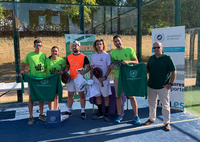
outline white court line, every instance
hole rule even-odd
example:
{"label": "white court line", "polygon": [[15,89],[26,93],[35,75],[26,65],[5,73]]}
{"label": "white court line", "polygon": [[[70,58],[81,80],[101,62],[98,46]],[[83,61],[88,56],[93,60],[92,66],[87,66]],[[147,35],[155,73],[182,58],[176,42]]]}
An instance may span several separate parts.
{"label": "white court line", "polygon": [[[110,133],[118,132],[127,131],[141,129],[153,127],[161,126],[164,124],[162,123],[160,124],[156,124],[154,125],[150,124],[152,125],[138,127],[126,129],[118,130],[111,131],[98,133],[90,134],[83,135],[79,136],[75,136],[63,138],[55,139],[48,140],[38,141],[41,142],[47,142],[58,141],[71,139],[85,137],[97,135],[100,135]],[[174,124],[179,123],[191,121],[200,120],[200,117],[197,117],[199,118],[185,120],[170,122],[170,124]]]}

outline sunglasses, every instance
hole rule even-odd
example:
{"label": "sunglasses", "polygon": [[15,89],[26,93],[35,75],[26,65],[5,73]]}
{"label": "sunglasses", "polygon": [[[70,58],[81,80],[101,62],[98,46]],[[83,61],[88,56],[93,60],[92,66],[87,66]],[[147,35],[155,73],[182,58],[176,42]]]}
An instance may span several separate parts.
{"label": "sunglasses", "polygon": [[158,47],[153,47],[153,49],[157,49],[155,48],[160,49],[159,45]]}
{"label": "sunglasses", "polygon": [[35,44],[35,47],[41,47],[43,45],[39,45]]}

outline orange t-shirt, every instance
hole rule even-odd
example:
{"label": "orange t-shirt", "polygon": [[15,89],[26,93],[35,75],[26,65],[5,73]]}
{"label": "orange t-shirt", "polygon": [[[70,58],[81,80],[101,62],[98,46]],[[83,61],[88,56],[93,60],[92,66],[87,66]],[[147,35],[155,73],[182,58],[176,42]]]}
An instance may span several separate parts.
{"label": "orange t-shirt", "polygon": [[[75,79],[79,73],[78,73],[77,69],[83,68],[85,64],[88,64],[86,63],[85,62],[85,57],[86,57],[85,55],[81,53],[77,55],[74,55],[73,53],[67,56],[67,62],[69,63],[70,69],[70,77],[73,79]],[[88,62],[89,64],[89,61]]]}

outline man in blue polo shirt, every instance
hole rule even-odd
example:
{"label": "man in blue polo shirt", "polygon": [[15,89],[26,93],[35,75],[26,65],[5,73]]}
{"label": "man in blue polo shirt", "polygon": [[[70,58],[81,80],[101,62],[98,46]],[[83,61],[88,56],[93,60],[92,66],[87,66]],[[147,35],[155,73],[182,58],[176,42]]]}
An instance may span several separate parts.
{"label": "man in blue polo shirt", "polygon": [[176,68],[170,56],[169,56],[162,52],[163,48],[162,44],[159,42],[155,42],[153,45],[153,50],[155,54],[150,57],[147,64],[147,73],[149,73],[148,87],[148,93],[149,113],[149,119],[145,122],[145,126],[155,122],[156,116],[157,101],[157,97],[158,95],[160,100],[162,104],[162,106],[163,122],[167,131],[171,131],[170,122],[170,96],[169,91],[170,93],[170,88],[172,87],[174,82],[176,78]]}

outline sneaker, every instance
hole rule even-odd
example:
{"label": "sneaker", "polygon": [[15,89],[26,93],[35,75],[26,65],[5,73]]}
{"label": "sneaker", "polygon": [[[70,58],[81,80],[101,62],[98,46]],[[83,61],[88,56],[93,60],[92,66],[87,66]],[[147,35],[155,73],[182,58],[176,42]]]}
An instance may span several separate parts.
{"label": "sneaker", "polygon": [[82,119],[86,119],[86,115],[84,111],[82,114],[81,112],[81,117]]}
{"label": "sneaker", "polygon": [[139,116],[136,116],[134,119],[136,125],[139,125],[140,124],[140,120]]}
{"label": "sneaker", "polygon": [[114,121],[116,123],[120,123],[121,119],[122,121],[122,116],[120,115],[118,115]]}
{"label": "sneaker", "polygon": [[166,124],[165,127],[166,131],[170,131],[171,129],[171,128],[170,124]]}
{"label": "sneaker", "polygon": [[72,113],[71,112],[67,112],[66,110],[65,115],[69,115],[70,118],[72,115]]}
{"label": "sneaker", "polygon": [[153,121],[149,119],[145,122],[145,125],[151,125],[149,124],[156,122],[154,121]]}
{"label": "sneaker", "polygon": [[91,118],[94,120],[99,119],[104,117],[103,113],[98,113]]}
{"label": "sneaker", "polygon": [[107,122],[111,121],[110,120],[109,115],[107,114],[104,115],[104,120]]}
{"label": "sneaker", "polygon": [[46,121],[46,116],[42,114],[42,116],[40,113],[39,118],[40,120],[45,121]]}
{"label": "sneaker", "polygon": [[33,117],[29,117],[28,124],[28,125],[32,125],[34,121],[34,118]]}

